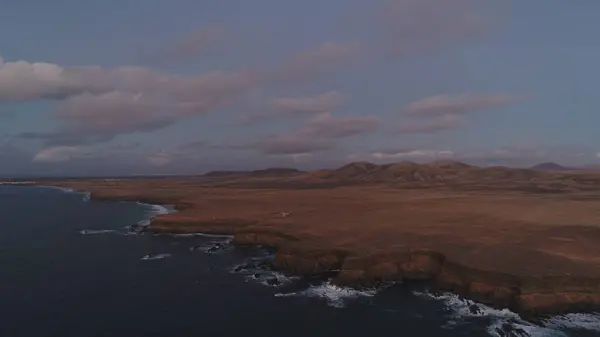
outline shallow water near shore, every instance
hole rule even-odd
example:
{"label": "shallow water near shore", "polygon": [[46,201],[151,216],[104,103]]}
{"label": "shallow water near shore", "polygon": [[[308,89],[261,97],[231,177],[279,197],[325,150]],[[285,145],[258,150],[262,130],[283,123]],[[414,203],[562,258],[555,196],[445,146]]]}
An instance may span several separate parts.
{"label": "shallow water near shore", "polygon": [[271,271],[268,267],[269,253],[258,249],[232,247],[228,237],[200,235],[154,235],[131,233],[128,226],[147,223],[151,216],[168,211],[161,207],[134,203],[93,201],[85,194],[55,188],[0,186],[0,267],[0,335],[8,337],[33,336],[83,337],[88,336],[166,336],[171,337],[186,336],[287,336],[426,336],[600,336],[600,315],[574,314],[550,319],[541,326],[526,322],[507,310],[497,310],[463,300],[451,294],[433,295],[418,286],[400,285],[378,290],[356,290],[336,287],[325,280],[302,279]]}

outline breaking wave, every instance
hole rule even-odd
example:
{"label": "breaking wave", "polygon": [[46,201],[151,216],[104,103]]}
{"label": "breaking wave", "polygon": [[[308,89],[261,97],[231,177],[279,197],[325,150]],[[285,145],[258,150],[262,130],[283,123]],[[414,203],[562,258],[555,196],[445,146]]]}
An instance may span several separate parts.
{"label": "breaking wave", "polygon": [[53,189],[61,191],[65,193],[78,193],[74,190],[69,188],[57,186],[38,186],[41,187],[46,188]]}
{"label": "breaking wave", "polygon": [[171,254],[166,254],[149,254],[145,255],[140,259],[143,260],[158,260],[167,258],[171,256]]}
{"label": "breaking wave", "polygon": [[91,192],[82,192],[83,196],[82,200],[85,202],[87,202],[91,200]]}
{"label": "breaking wave", "polygon": [[557,329],[584,330],[595,331],[600,332],[600,313],[590,314],[578,313],[574,313],[561,316],[557,316],[549,319],[544,322],[544,326],[551,327]]}
{"label": "breaking wave", "polygon": [[478,319],[485,319],[489,321],[487,331],[490,336],[499,337],[507,336],[552,337],[566,337],[570,336],[569,332],[580,330],[596,331],[600,332],[600,314],[571,314],[560,316],[556,316],[545,321],[540,326],[526,321],[517,314],[507,309],[495,309],[482,304],[477,303],[471,300],[463,299],[456,295],[448,293],[437,295],[426,292],[412,292],[418,296],[427,299],[441,301],[448,315],[448,321],[445,328],[451,328],[457,325],[464,324],[471,320]]}
{"label": "breaking wave", "polygon": [[128,227],[135,227],[140,228],[149,226],[153,218],[160,215],[168,214],[176,212],[176,211],[173,207],[169,206],[157,205],[144,203],[140,202],[136,202],[137,204],[148,208],[147,217],[146,219],[139,221],[136,225]]}
{"label": "breaking wave", "polygon": [[252,280],[262,285],[276,288],[292,284],[294,282],[300,279],[299,277],[286,275],[275,271],[261,271],[246,276],[246,280]]}
{"label": "breaking wave", "polygon": [[373,297],[378,292],[375,290],[358,290],[350,288],[342,287],[329,283],[331,282],[326,282],[319,285],[315,285],[308,288],[308,289],[296,292],[286,293],[278,293],[274,295],[277,297],[301,296],[324,299],[328,304],[330,306],[337,308],[342,308],[346,306],[348,300],[354,300],[363,297]]}
{"label": "breaking wave", "polygon": [[91,230],[83,229],[85,230],[80,230],[79,233],[83,235],[90,235],[101,234],[114,233],[117,231],[113,230],[107,230],[109,229],[100,230]]}

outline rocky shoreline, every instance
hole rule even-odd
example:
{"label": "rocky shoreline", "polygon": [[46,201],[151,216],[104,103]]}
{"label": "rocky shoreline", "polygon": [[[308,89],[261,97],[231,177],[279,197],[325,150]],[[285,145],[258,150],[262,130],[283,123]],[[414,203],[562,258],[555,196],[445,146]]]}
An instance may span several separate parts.
{"label": "rocky shoreline", "polygon": [[[233,236],[233,243],[238,246],[259,246],[271,248],[275,254],[273,268],[298,276],[331,278],[334,284],[356,288],[373,287],[383,284],[409,282],[420,282],[427,285],[432,292],[449,292],[500,310],[506,308],[531,321],[538,321],[550,316],[572,313],[599,311],[600,307],[600,279],[562,275],[527,276],[482,270],[457,263],[449,259],[442,252],[415,249],[402,251],[368,254],[341,249],[332,249],[322,246],[316,246],[297,237],[259,226],[261,222],[244,219],[198,219],[179,216],[175,219],[165,216],[157,216],[142,231],[157,234],[182,234],[201,233]],[[140,202],[173,206],[178,212],[194,206],[177,199],[130,195],[126,196],[91,192],[91,198],[95,200]]]}
{"label": "rocky shoreline", "polygon": [[254,232],[242,227],[238,230],[240,224],[212,224],[196,223],[192,226],[173,223],[157,218],[145,231],[152,233],[181,233],[191,228],[200,229],[203,233],[233,235],[233,243],[238,246],[254,246],[267,247],[275,251],[274,268],[297,276],[332,278],[333,284],[357,288],[372,287],[389,283],[422,282],[428,285],[433,292],[449,292],[474,301],[499,309],[508,309],[531,321],[535,321],[550,316],[579,312],[593,312],[600,309],[600,280],[593,278],[581,278],[565,276],[528,277],[475,269],[449,261],[442,253],[430,250],[414,250],[376,255],[361,256],[349,251],[302,247],[302,242],[297,238],[273,232],[261,231]]}

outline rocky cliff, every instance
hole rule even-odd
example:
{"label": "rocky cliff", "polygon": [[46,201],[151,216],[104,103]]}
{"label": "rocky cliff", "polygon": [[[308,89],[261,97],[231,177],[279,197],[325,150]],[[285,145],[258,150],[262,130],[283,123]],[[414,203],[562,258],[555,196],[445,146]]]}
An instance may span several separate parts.
{"label": "rocky cliff", "polygon": [[441,253],[429,250],[414,250],[402,252],[363,256],[342,250],[312,249],[303,249],[298,240],[271,233],[251,233],[247,232],[234,235],[234,243],[241,245],[264,245],[277,248],[274,263],[274,268],[296,275],[318,277],[331,277],[335,284],[353,287],[372,287],[392,282],[415,281],[426,282],[434,292],[451,292],[472,300],[500,309],[507,308],[528,319],[534,320],[548,315],[592,311],[600,308],[600,280],[591,278],[576,278],[565,276],[526,277],[522,276],[474,269],[450,261]]}

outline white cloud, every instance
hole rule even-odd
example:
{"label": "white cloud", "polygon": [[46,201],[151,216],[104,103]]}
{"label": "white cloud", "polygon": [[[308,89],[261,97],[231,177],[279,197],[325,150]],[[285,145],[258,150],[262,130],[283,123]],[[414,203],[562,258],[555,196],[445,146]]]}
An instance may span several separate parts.
{"label": "white cloud", "polygon": [[414,159],[423,158],[445,158],[452,157],[456,154],[452,151],[448,150],[427,150],[420,149],[416,150],[395,152],[375,152],[370,155],[374,158],[382,160],[383,159],[405,159],[416,158]]}
{"label": "white cloud", "polygon": [[291,98],[293,97],[282,97],[271,100],[270,104],[277,112],[281,112],[287,114],[312,114],[329,112],[338,108],[343,103],[343,97],[339,92],[331,91],[311,97]]}
{"label": "white cloud", "polygon": [[36,154],[33,159],[34,162],[45,163],[53,163],[64,162],[69,161],[80,156],[87,154],[87,151],[79,147],[73,146],[57,146],[43,149]]}
{"label": "white cloud", "polygon": [[76,93],[80,93],[86,89],[83,85],[67,75],[62,67],[51,63],[39,62],[30,63],[25,61],[7,62],[0,57],[0,101],[21,101],[45,98],[52,98],[58,96],[68,95]]}
{"label": "white cloud", "polygon": [[460,95],[438,95],[429,97],[409,104],[402,112],[403,114],[416,117],[432,117],[448,115],[460,115],[470,113],[475,111],[503,107],[516,101],[516,98],[502,94],[464,94]]}
{"label": "white cloud", "polygon": [[146,158],[147,161],[150,165],[155,166],[163,166],[169,164],[172,160],[172,158],[170,154],[165,151],[162,151],[152,154]]}

